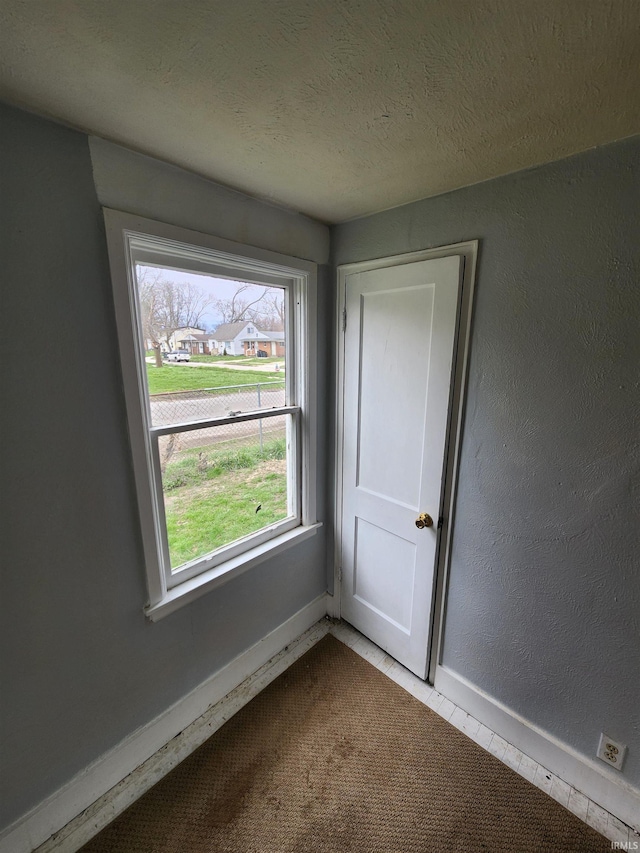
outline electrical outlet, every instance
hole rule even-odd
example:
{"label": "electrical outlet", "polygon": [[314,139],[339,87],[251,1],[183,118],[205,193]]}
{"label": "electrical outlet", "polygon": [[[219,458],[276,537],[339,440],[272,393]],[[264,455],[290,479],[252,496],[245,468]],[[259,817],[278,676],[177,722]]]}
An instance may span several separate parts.
{"label": "electrical outlet", "polygon": [[597,757],[616,769],[621,771],[627,748],[626,746],[614,740],[604,733],[601,733],[598,749],[596,753]]}

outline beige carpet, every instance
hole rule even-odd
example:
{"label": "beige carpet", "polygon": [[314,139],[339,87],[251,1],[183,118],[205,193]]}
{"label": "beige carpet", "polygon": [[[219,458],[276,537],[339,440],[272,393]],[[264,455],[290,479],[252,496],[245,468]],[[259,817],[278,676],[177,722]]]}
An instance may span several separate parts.
{"label": "beige carpet", "polygon": [[517,775],[334,638],[329,635],[246,706],[217,733],[86,846],[85,853],[342,853],[410,853],[425,851],[590,853],[611,850],[610,843],[542,792]]}

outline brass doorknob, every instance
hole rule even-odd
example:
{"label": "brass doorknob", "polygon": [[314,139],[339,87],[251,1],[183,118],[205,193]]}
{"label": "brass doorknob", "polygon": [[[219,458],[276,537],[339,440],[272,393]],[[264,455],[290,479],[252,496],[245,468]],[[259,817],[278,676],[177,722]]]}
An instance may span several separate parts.
{"label": "brass doorknob", "polygon": [[417,529],[423,529],[426,527],[431,527],[433,524],[433,520],[431,516],[427,513],[421,513],[418,517],[415,522]]}

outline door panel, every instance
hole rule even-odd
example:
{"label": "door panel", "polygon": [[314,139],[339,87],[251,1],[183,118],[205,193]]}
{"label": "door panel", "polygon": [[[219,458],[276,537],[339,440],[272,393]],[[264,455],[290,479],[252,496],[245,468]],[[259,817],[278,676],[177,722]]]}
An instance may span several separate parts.
{"label": "door panel", "polygon": [[[410,592],[413,587],[413,576],[415,568],[415,544],[399,537],[361,518],[356,518],[353,591],[354,597],[377,612],[383,617],[395,623],[398,628],[408,634],[411,627],[411,612],[412,598]],[[389,570],[390,564],[395,567],[393,575]]]}
{"label": "door panel", "polygon": [[425,678],[438,526],[418,530],[414,523],[419,512],[429,512],[437,523],[441,497],[449,398],[461,267],[461,258],[454,256],[348,275],[346,279],[346,312],[343,439],[342,602],[343,617],[419,676]]}
{"label": "door panel", "polygon": [[[412,465],[415,445],[421,441],[427,389],[420,383],[416,384],[413,371],[407,368],[412,359],[421,365],[426,362],[428,371],[428,337],[424,335],[424,322],[430,330],[433,305],[433,285],[370,292],[361,294],[359,315],[361,330],[358,358],[361,372],[360,393],[360,415],[357,482],[359,486],[384,495],[388,498],[413,506],[418,503],[420,491],[420,471]],[[403,436],[402,441],[388,442],[389,434]],[[380,455],[380,447],[385,447],[384,455]]]}

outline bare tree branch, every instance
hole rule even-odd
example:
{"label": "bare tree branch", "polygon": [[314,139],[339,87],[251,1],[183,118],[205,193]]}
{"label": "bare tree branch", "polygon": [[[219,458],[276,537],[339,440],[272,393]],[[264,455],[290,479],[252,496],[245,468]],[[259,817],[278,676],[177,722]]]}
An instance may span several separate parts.
{"label": "bare tree branch", "polygon": [[171,348],[170,339],[174,332],[180,328],[197,327],[207,309],[212,303],[211,298],[194,284],[187,282],[176,282],[165,279],[160,271],[156,272],[137,264],[136,274],[141,311],[143,337],[150,342],[154,352],[156,365],[162,366],[161,350],[163,342],[167,348]]}
{"label": "bare tree branch", "polygon": [[265,286],[261,294],[254,299],[248,299],[242,295],[252,290],[254,285],[244,284],[238,286],[232,297],[225,299],[215,299],[213,304],[221,320],[221,324],[227,324],[251,320],[258,327],[265,330],[283,330],[285,325],[284,292],[281,288],[277,288]]}
{"label": "bare tree branch", "polygon": [[217,312],[221,319],[221,324],[228,324],[248,320],[255,321],[255,317],[259,313],[255,307],[263,301],[270,288],[265,287],[260,295],[252,300],[242,296],[243,294],[253,289],[253,285],[244,284],[238,286],[232,297],[227,299],[216,299],[213,303]]}

